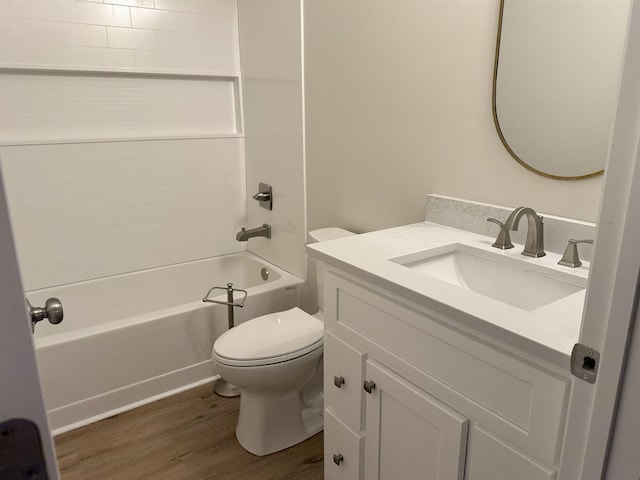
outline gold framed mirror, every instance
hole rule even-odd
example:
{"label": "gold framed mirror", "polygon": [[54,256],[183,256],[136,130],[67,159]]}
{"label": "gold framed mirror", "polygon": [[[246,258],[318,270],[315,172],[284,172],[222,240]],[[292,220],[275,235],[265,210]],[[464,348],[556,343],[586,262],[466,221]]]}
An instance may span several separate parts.
{"label": "gold framed mirror", "polygon": [[565,180],[583,179],[602,174],[608,153],[610,137],[615,115],[630,4],[630,0],[501,0],[495,58],[492,102],[494,122],[500,139],[513,158],[528,170],[549,178]]}

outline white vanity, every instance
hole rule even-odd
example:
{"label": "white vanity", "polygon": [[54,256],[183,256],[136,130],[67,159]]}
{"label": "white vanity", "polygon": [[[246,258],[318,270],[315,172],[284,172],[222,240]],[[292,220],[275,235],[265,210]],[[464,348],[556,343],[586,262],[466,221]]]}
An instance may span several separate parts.
{"label": "white vanity", "polygon": [[325,479],[554,480],[561,454],[568,398],[572,379],[569,369],[570,352],[578,337],[588,271],[587,266],[569,268],[556,265],[562,255],[549,252],[544,258],[534,259],[521,256],[522,245],[503,252],[491,247],[494,238],[427,222],[308,246],[308,252],[325,270],[324,302],[325,322]]}

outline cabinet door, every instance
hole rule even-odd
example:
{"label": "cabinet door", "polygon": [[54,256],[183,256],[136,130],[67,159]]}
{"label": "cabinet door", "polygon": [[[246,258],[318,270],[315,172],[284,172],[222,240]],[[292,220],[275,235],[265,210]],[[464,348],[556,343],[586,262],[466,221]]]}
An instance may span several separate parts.
{"label": "cabinet door", "polygon": [[324,480],[362,480],[363,435],[355,432],[334,416],[331,409],[325,410],[324,425]]}
{"label": "cabinet door", "polygon": [[494,436],[477,425],[470,434],[471,439],[467,462],[467,476],[465,480],[486,480],[507,479],[530,480],[553,480],[557,477],[555,470],[539,463]]}
{"label": "cabinet door", "polygon": [[374,382],[375,386],[367,385],[371,391],[366,400],[365,478],[369,480],[394,480],[401,479],[424,480],[462,480],[464,473],[464,463],[467,438],[468,420],[405,380],[375,362],[367,361],[367,382]]}

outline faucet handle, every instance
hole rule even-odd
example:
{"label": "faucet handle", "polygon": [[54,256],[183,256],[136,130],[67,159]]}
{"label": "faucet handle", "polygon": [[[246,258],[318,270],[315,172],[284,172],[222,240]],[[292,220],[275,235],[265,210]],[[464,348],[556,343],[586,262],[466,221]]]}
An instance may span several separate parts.
{"label": "faucet handle", "polygon": [[582,263],[579,258],[577,247],[577,243],[585,243],[592,244],[595,242],[591,239],[585,239],[579,240],[573,239],[569,239],[568,243],[562,258],[558,263],[560,265],[566,266],[574,268],[578,267],[582,265]]}
{"label": "faucet handle", "polygon": [[509,229],[505,227],[505,223],[504,223],[497,219],[493,218],[487,218],[486,220],[490,222],[494,223],[500,226],[500,231],[495,241],[491,246],[497,248],[504,250],[509,249],[514,247],[511,241],[510,236]]}

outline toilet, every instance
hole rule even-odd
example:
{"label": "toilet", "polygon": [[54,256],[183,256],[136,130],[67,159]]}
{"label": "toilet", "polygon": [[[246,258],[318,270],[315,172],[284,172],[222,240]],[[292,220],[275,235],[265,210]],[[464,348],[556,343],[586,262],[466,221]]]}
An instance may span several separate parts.
{"label": "toilet", "polygon": [[[292,446],[305,440],[323,429],[323,416],[322,370],[324,325],[321,309],[316,315],[310,315],[296,307],[289,310],[268,314],[249,320],[222,334],[214,344],[212,354],[218,373],[228,382],[240,388],[241,392],[240,409],[236,435],[240,445],[252,454],[263,456]],[[337,228],[327,228],[309,232],[309,237],[312,242],[322,241],[354,235],[350,232]],[[319,305],[321,306],[323,284],[320,271],[315,273]],[[310,277],[315,269],[311,264]]]}

